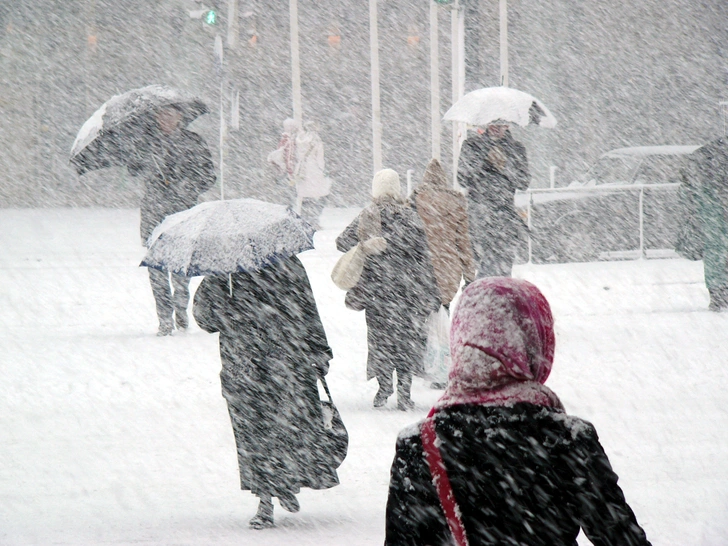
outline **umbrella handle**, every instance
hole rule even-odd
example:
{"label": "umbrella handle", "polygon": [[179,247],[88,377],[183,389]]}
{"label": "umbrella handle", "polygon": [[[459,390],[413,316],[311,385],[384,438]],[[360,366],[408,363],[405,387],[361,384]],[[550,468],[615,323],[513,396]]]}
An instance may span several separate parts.
{"label": "umbrella handle", "polygon": [[229,280],[229,294],[231,298],[233,294],[232,279],[232,275],[230,274],[228,274]]}

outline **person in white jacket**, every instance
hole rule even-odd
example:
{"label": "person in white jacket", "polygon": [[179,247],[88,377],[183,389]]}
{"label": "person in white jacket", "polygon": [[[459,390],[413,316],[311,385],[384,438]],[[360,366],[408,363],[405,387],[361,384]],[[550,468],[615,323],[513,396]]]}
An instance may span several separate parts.
{"label": "person in white jacket", "polygon": [[329,194],[331,186],[331,181],[325,174],[324,147],[314,122],[306,122],[302,131],[298,132],[295,139],[296,161],[293,177],[296,189],[296,211],[316,228],[318,228],[318,218],[323,208],[322,198]]}

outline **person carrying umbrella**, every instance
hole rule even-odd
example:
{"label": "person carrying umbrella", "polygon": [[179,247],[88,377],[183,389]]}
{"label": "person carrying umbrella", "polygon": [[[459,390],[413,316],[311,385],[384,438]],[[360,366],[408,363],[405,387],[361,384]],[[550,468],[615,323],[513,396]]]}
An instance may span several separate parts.
{"label": "person carrying umbrella", "polygon": [[488,124],[484,131],[480,129],[463,141],[458,168],[458,183],[467,190],[470,235],[478,268],[478,277],[493,276],[510,276],[517,243],[526,227],[515,211],[514,200],[515,190],[526,190],[530,182],[527,157],[525,147],[511,136],[508,123],[501,119]]}
{"label": "person carrying umbrella", "polygon": [[[143,178],[144,192],[141,204],[141,244],[146,245],[153,231],[168,215],[188,209],[196,204],[198,197],[215,183],[216,178],[210,152],[201,136],[186,129],[187,125],[209,110],[202,101],[183,91],[160,85],[151,85],[114,96],[102,105],[82,126],[72,146],[70,161],[80,176],[93,170],[117,166],[126,166],[130,174]],[[168,272],[150,269],[149,274],[159,320],[159,335],[170,335],[174,328],[173,316],[179,328],[184,329],[188,326],[187,307],[189,298],[188,279],[178,275],[172,275],[173,293]]]}
{"label": "person carrying umbrella", "polygon": [[[250,491],[260,499],[258,513],[249,521],[252,528],[261,529],[274,526],[272,497],[277,497],[284,509],[294,512],[300,510],[296,495],[303,486],[319,490],[339,484],[336,470],[346,455],[348,436],[335,408],[325,378],[332,356],[306,271],[296,254],[313,249],[314,228],[286,206],[249,199],[236,199],[225,201],[209,201],[168,217],[153,234],[142,266],[163,269],[186,276],[205,276],[194,297],[193,314],[198,325],[208,333],[219,333],[222,393],[227,402],[237,449],[241,489]],[[321,382],[329,398],[328,404],[319,399],[317,379]]]}
{"label": "person carrying umbrella", "polygon": [[514,205],[514,191],[527,189],[530,179],[525,147],[514,139],[509,130],[510,123],[523,127],[534,125],[549,128],[556,127],[556,120],[543,103],[528,93],[507,87],[490,87],[475,90],[467,94],[453,105],[444,116],[446,120],[459,122],[478,127],[477,132],[473,133],[463,142],[459,158],[457,179],[460,185],[467,190],[469,225],[475,258],[478,264],[478,277],[493,276],[510,276],[518,240],[525,233],[526,227],[517,214]]}
{"label": "person carrying umbrella", "polygon": [[[182,127],[183,112],[173,105],[160,107],[154,114],[154,122],[146,127],[146,131],[135,146],[132,158],[127,165],[130,175],[144,177],[144,191],[140,208],[140,231],[142,243],[146,244],[154,229],[169,215],[191,208],[197,203],[198,197],[212,186],[216,179],[210,151],[200,136]],[[178,329],[185,329],[188,325],[187,309],[189,298],[189,278],[149,267],[149,276],[159,322],[158,336],[171,335],[175,322]]]}
{"label": "person carrying umbrella", "polygon": [[323,377],[327,373],[332,356],[305,269],[296,255],[256,271],[205,277],[194,297],[193,313],[198,325],[208,333],[220,332],[221,379],[223,395],[227,402],[237,448],[241,489],[250,491],[260,499],[257,513],[250,521],[251,528],[262,529],[274,526],[272,497],[277,497],[282,507],[291,513],[301,509],[296,496],[302,487],[317,489],[331,488],[339,483],[335,464],[320,446],[324,438],[324,421],[317,388],[317,375]]}

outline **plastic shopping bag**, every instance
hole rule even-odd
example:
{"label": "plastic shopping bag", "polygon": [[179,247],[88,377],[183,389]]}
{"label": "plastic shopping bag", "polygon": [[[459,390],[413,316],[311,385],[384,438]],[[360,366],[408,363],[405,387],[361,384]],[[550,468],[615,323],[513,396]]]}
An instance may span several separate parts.
{"label": "plastic shopping bag", "polygon": [[425,376],[434,383],[446,383],[451,362],[449,341],[450,329],[450,318],[446,309],[442,305],[438,311],[432,313],[428,319],[426,326],[428,335],[424,361]]}

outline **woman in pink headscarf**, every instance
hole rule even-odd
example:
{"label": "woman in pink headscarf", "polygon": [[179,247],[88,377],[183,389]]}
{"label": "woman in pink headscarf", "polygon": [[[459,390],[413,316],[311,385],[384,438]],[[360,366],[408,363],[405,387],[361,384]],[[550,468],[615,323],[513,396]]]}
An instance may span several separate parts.
{"label": "woman in pink headscarf", "polygon": [[519,279],[492,277],[475,281],[464,291],[453,317],[451,332],[452,365],[447,390],[424,421],[400,433],[392,470],[386,518],[386,545],[564,545],[575,546],[580,527],[595,546],[645,546],[650,544],[626,501],[591,423],[566,414],[557,395],[544,385],[553,365],[555,343],[552,314],[548,303],[536,286]]}

